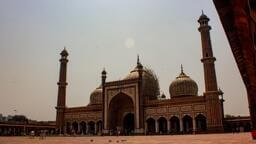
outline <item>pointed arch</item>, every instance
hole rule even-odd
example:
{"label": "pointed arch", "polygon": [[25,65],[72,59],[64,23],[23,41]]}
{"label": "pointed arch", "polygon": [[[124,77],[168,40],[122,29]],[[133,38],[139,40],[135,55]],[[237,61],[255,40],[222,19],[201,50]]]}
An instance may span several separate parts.
{"label": "pointed arch", "polygon": [[[114,132],[117,132],[117,130],[121,130],[119,129],[123,127],[123,119],[126,113],[134,113],[135,110],[133,101],[131,97],[123,93],[120,93],[113,98],[112,98],[109,105],[108,114],[109,119],[108,120],[109,129]],[[123,133],[122,131],[121,133]]]}
{"label": "pointed arch", "polygon": [[80,124],[80,132],[82,135],[86,134],[86,122],[82,121]]}
{"label": "pointed arch", "polygon": [[73,134],[77,134],[78,132],[78,124],[75,120],[72,124],[72,132]]}
{"label": "pointed arch", "polygon": [[66,132],[67,134],[71,134],[71,126],[70,122],[66,122]]}
{"label": "pointed arch", "polygon": [[154,119],[150,117],[150,119],[149,117],[146,121],[147,125],[147,134],[154,134],[156,130],[155,121]]}
{"label": "pointed arch", "polygon": [[102,120],[97,121],[97,125],[96,123],[97,127],[96,130],[96,134],[101,134],[102,132],[102,122],[103,124]]}
{"label": "pointed arch", "polygon": [[170,129],[171,133],[179,133],[180,131],[180,119],[176,116],[172,116],[170,119]]}
{"label": "pointed arch", "polygon": [[193,120],[191,116],[187,115],[186,115],[182,118],[183,126],[183,132],[186,133],[191,133],[193,130]]}
{"label": "pointed arch", "polygon": [[195,117],[196,123],[196,130],[200,132],[202,131],[206,131],[207,129],[207,121],[205,116],[201,114],[200,114]]}
{"label": "pointed arch", "polygon": [[158,120],[159,129],[159,133],[162,134],[166,134],[167,132],[167,122],[166,118],[162,117],[161,116]]}
{"label": "pointed arch", "polygon": [[90,121],[88,124],[88,134],[94,135],[95,133],[95,122],[94,121]]}

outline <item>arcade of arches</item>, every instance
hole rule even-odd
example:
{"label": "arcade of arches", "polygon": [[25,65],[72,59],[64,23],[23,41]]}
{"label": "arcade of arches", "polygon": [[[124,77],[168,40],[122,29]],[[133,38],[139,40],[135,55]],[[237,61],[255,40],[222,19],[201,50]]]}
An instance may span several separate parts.
{"label": "arcade of arches", "polygon": [[65,132],[68,134],[73,134],[90,135],[95,135],[101,132],[102,128],[102,121],[96,121],[98,122],[91,121],[87,122],[83,121],[79,122],[75,121],[73,122],[66,122],[66,128]]}
{"label": "arcade of arches", "polygon": [[188,115],[183,116],[185,117],[180,118],[176,116],[172,116],[171,118],[162,117],[156,118],[151,118],[151,117],[146,120],[146,124],[145,125],[147,134],[166,134],[170,133],[174,134],[183,133],[191,133],[196,132],[198,133],[207,131],[207,123],[206,118],[204,115],[200,114],[193,118]]}
{"label": "arcade of arches", "polygon": [[[145,125],[146,130],[146,134],[169,134],[190,133],[196,132],[198,133],[202,132],[203,133],[207,131],[207,123],[206,118],[203,114],[199,114],[195,117],[191,117],[190,115],[186,115],[181,118],[174,116],[168,118],[164,117],[153,118],[151,117],[146,120]],[[69,134],[93,135],[97,135],[102,132],[102,121],[98,121],[98,122],[91,121],[87,122],[83,121],[79,122],[75,121],[73,122],[67,122],[66,125],[66,133]],[[119,118],[117,117],[119,116],[113,115],[113,119],[111,119],[111,127],[114,131],[119,129],[124,135],[129,135],[133,133],[134,131],[134,114],[130,112],[129,112],[124,114],[124,115],[121,119],[121,121],[115,120]]]}

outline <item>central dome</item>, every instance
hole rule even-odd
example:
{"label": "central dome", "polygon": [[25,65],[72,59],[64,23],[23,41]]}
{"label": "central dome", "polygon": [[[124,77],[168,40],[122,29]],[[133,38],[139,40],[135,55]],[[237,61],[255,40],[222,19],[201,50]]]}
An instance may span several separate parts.
{"label": "central dome", "polygon": [[[157,97],[159,94],[159,85],[158,80],[152,69],[147,68],[143,67],[142,72],[142,89],[143,97],[147,99],[157,99]],[[138,66],[128,74],[124,79],[124,80],[137,79],[139,78],[138,67]]]}
{"label": "central dome", "polygon": [[197,96],[198,91],[198,87],[195,81],[193,80],[183,72],[183,70],[182,68],[180,75],[177,77],[176,78],[170,85],[169,90],[171,98],[181,97],[190,96]]}

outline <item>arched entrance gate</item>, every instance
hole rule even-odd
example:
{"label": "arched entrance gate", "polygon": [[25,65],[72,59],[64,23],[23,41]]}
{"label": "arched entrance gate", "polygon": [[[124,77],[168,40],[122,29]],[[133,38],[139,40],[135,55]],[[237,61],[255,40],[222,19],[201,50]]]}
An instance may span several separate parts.
{"label": "arched entrance gate", "polygon": [[109,119],[108,121],[109,127],[110,132],[113,134],[117,134],[118,130],[121,134],[129,135],[134,133],[135,122],[134,113],[134,105],[132,100],[130,97],[123,93],[120,93],[114,97],[111,101],[109,105],[108,115]]}

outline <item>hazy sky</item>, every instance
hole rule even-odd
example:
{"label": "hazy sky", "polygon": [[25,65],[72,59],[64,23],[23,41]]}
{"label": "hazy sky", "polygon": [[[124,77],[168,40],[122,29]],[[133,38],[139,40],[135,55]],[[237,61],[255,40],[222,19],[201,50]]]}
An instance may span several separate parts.
{"label": "hazy sky", "polygon": [[67,78],[69,84],[67,88],[67,106],[83,106],[88,104],[90,94],[100,83],[101,72],[104,66],[108,73],[107,81],[122,79],[136,66],[136,55],[140,55],[142,64],[153,69],[159,78],[161,91],[169,97],[169,85],[180,72],[180,65],[183,64],[185,73],[197,82],[199,89],[199,95],[203,95],[204,87],[203,66],[201,62],[201,43],[197,20],[203,9],[210,19],[210,23],[212,27],[211,36],[214,54],[217,59],[216,64],[216,69],[218,84],[224,92],[225,102],[225,114],[248,115],[248,106],[247,95],[228,43],[213,3],[207,0],[108,0],[11,0],[0,0],[0,98],[0,114],[23,114],[32,119],[41,120],[55,120],[56,113],[55,109],[57,98],[57,86],[59,71],[59,54],[65,45],[69,53],[69,58]]}

